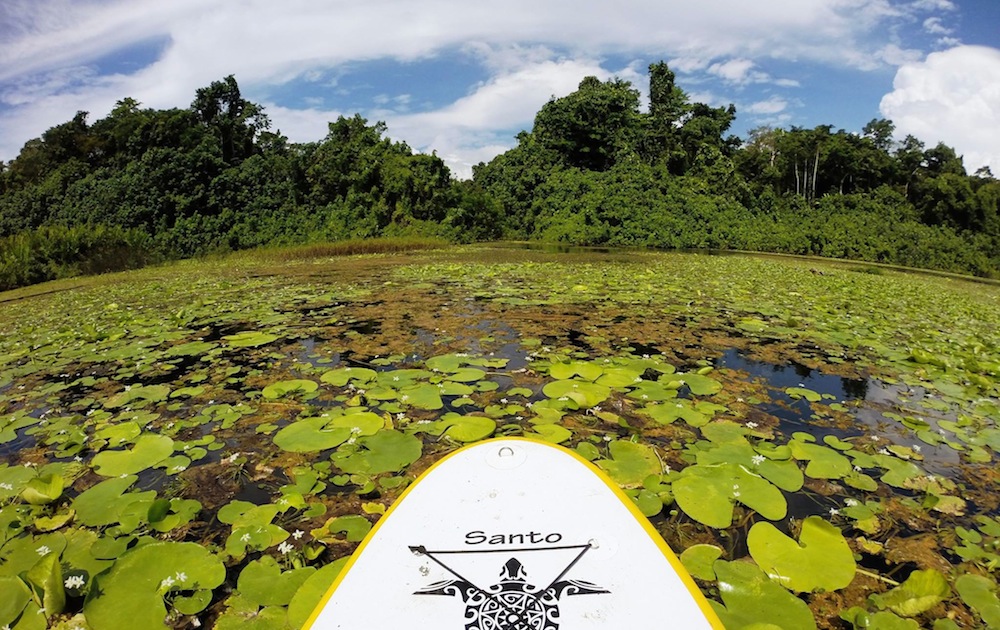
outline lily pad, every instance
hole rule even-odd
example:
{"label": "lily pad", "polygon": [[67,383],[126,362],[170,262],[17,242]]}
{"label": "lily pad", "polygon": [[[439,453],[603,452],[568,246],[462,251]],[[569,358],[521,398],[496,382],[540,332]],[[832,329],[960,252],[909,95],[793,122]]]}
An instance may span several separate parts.
{"label": "lily pad", "polygon": [[654,450],[650,446],[625,440],[614,440],[608,446],[611,458],[599,460],[595,463],[609,474],[612,479],[619,485],[625,488],[633,488],[641,486],[646,477],[652,474],[659,474],[661,470],[661,464]]}
{"label": "lily pad", "polygon": [[238,591],[244,597],[257,606],[286,606],[300,587],[317,569],[310,567],[305,567],[282,572],[276,560],[270,556],[264,556],[257,560],[249,563],[240,574],[237,584]]}
{"label": "lily pad", "polygon": [[301,393],[308,394],[314,392],[318,389],[318,384],[314,381],[306,379],[293,379],[273,383],[265,387],[262,391],[262,395],[265,399],[272,400],[278,399],[294,393]]}
{"label": "lily pad", "polygon": [[95,578],[96,583],[84,605],[84,612],[92,630],[113,630],[125,627],[141,629],[168,629],[165,621],[167,613],[164,597],[171,592],[212,590],[224,581],[226,574],[225,567],[220,559],[196,543],[155,542],[138,547],[123,555],[107,573]]}
{"label": "lily pad", "polygon": [[533,424],[533,432],[529,432],[525,433],[526,436],[539,438],[545,441],[558,444],[567,441],[572,437],[572,433],[569,429],[557,424],[540,423],[538,424]]}
{"label": "lily pad", "polygon": [[660,380],[667,379],[678,380],[687,385],[693,395],[706,396],[713,395],[721,391],[723,387],[720,382],[710,377],[701,374],[693,373],[678,373],[672,376],[661,376]]}
{"label": "lily pad", "polygon": [[951,590],[945,577],[938,571],[931,569],[913,571],[904,583],[884,594],[875,594],[870,597],[879,608],[888,608],[894,612],[905,617],[911,617],[924,613],[951,596]]}
{"label": "lily pad", "polygon": [[712,581],[716,580],[716,575],[714,569],[715,562],[721,557],[723,550],[717,546],[706,544],[698,544],[685,549],[679,558],[687,571],[695,578],[706,581]]}
{"label": "lily pad", "polygon": [[493,434],[497,426],[494,420],[485,416],[463,415],[448,413],[438,422],[438,426],[441,431],[440,435],[445,435],[461,442],[473,442],[481,440]]}
{"label": "lily pad", "polygon": [[359,474],[372,475],[387,472],[395,472],[404,468],[418,459],[422,453],[422,443],[418,438],[393,430],[384,430],[372,436],[358,439],[357,444],[359,448],[356,450],[334,453],[331,458],[335,465],[348,474]]}
{"label": "lily pad", "polygon": [[672,484],[673,493],[679,507],[692,518],[713,528],[726,528],[732,524],[734,504],[739,502],[756,511],[766,518],[776,520],[784,518],[787,512],[787,504],[781,491],[770,482],[737,464],[703,465],[699,464],[686,467]]}
{"label": "lily pad", "polygon": [[322,382],[341,387],[346,385],[350,382],[356,383],[363,387],[366,384],[375,380],[378,374],[376,371],[366,368],[345,367],[326,372],[319,378]]}
{"label": "lily pad", "polygon": [[753,564],[742,562],[729,562],[718,560],[713,567],[718,579],[719,591],[723,604],[713,601],[709,601],[725,627],[732,629],[785,630],[816,630],[816,624],[811,611],[805,603],[771,580]]}
{"label": "lily pad", "polygon": [[567,398],[573,401],[581,408],[589,408],[597,406],[606,400],[610,396],[611,390],[608,386],[580,380],[558,380],[546,384],[543,388],[543,393],[550,398],[556,399]]}
{"label": "lily pad", "polygon": [[751,529],[748,535],[747,542],[750,553],[759,566],[773,579],[793,591],[806,592],[819,589],[831,591],[846,587],[854,578],[856,566],[852,552],[839,529],[816,515],[803,520],[798,542],[786,536],[770,523],[758,521]]}
{"label": "lily pad", "polygon": [[973,609],[990,628],[1000,628],[1000,600],[997,596],[997,585],[993,580],[979,575],[966,574],[959,577],[955,582],[955,589],[965,603]]}
{"label": "lily pad", "polygon": [[152,467],[166,459],[173,453],[174,447],[173,440],[167,436],[155,434],[145,434],[137,438],[133,448],[124,450],[104,451],[94,456],[92,463],[96,473],[108,477],[118,477],[124,475],[132,475]]}
{"label": "lily pad", "polygon": [[288,625],[294,629],[303,627],[332,584],[349,560],[349,557],[344,557],[324,566],[308,577],[292,598],[288,608]]}
{"label": "lily pad", "polygon": [[230,347],[239,348],[256,347],[268,344],[278,339],[278,335],[256,331],[246,331],[222,337]]}

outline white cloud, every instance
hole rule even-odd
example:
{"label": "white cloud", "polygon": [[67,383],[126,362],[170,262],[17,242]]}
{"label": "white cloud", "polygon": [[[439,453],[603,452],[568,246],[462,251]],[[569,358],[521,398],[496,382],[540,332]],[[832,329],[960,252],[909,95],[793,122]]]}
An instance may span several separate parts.
{"label": "white cloud", "polygon": [[713,64],[708,68],[708,72],[725,80],[734,83],[746,83],[753,80],[755,73],[751,72],[755,65],[753,61],[743,58],[731,59],[727,61]]}
{"label": "white cloud", "polygon": [[789,106],[786,100],[776,96],[773,96],[765,100],[752,103],[741,110],[750,114],[773,115],[784,111]]}
{"label": "white cloud", "polygon": [[926,19],[923,23],[923,27],[925,31],[931,34],[947,35],[951,34],[954,30],[944,26],[940,17],[935,16]]}
{"label": "white cloud", "polygon": [[[464,0],[283,0],[0,0],[0,159],[13,157],[23,142],[85,108],[100,118],[123,96],[131,96],[150,107],[187,106],[196,88],[233,73],[247,94],[257,90],[272,94],[294,78],[335,84],[349,65],[380,59],[408,61],[446,55],[476,59],[490,77],[463,98],[436,112],[394,117],[398,129],[393,136],[417,147],[451,148],[464,147],[475,154],[484,146],[503,146],[508,128],[527,127],[541,102],[587,74],[609,75],[595,59],[610,56],[669,58],[680,72],[708,71],[737,86],[768,81],[787,88],[797,84],[794,78],[772,79],[758,68],[765,59],[829,64],[836,67],[864,68],[912,62],[916,54],[901,47],[884,47],[884,25],[909,18],[901,6],[911,11],[941,11],[953,8],[948,0],[918,0],[907,5],[895,0],[706,0],[696,3],[635,0],[610,7],[604,0],[497,0],[489,3]],[[132,74],[93,77],[94,62],[125,47],[149,41],[165,42],[157,60]],[[313,120],[326,115],[315,99],[310,110],[268,107],[275,126],[287,130],[314,126]],[[623,78],[645,80],[641,68],[631,66],[620,71]],[[385,103],[397,111],[407,103]],[[470,161],[456,156],[456,164]]]}
{"label": "white cloud", "polygon": [[895,121],[897,134],[911,134],[932,145],[942,141],[964,154],[966,169],[971,172],[984,165],[989,165],[994,172],[1000,172],[1000,58],[1000,50],[981,46],[960,46],[949,50],[930,54],[924,61],[906,64],[899,69],[894,80],[894,90],[881,99],[880,110],[882,115]]}
{"label": "white cloud", "polygon": [[957,9],[954,3],[950,0],[917,0],[911,3],[911,8],[920,11],[953,11]]}

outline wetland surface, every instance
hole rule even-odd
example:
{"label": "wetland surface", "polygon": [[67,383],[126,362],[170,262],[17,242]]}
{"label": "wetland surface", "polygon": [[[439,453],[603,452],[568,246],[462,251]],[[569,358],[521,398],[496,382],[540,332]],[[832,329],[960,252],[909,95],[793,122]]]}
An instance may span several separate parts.
{"label": "wetland surface", "polygon": [[[501,435],[536,437],[575,449],[623,486],[688,567],[728,628],[964,628],[1000,625],[995,571],[1000,563],[996,463],[1000,440],[1000,287],[862,266],[790,259],[627,252],[568,252],[471,247],[441,251],[280,263],[246,257],[196,262],[46,285],[0,294],[0,628],[298,628],[358,543],[407,485],[442,456],[466,443]],[[377,592],[372,593],[373,627],[377,627]]]}

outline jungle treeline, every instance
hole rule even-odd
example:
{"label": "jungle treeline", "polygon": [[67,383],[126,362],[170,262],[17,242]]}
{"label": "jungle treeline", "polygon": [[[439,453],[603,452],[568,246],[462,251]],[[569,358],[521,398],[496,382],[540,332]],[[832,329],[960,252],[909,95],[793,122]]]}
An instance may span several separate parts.
{"label": "jungle treeline", "polygon": [[455,179],[439,156],[419,153],[387,137],[385,124],[354,116],[330,121],[325,139],[295,144],[273,130],[264,108],[243,98],[233,75],[197,90],[190,107],[156,111],[126,97],[104,118],[90,123],[87,111],[27,142],[14,160],[0,164],[0,290],[65,276],[141,266],[159,260],[258,247],[381,237],[432,237],[461,242],[505,239],[675,249],[734,249],[847,258],[995,277],[1000,275],[1000,183],[986,168],[969,175],[959,155],[945,143],[929,147],[910,135],[897,142],[892,121],[875,118],[858,134],[824,125],[813,128],[757,128],[743,139],[729,133],[737,109],[692,102],[663,62],[649,66],[650,96],[647,108],[630,82],[585,77],[573,94],[546,102],[512,149],[474,168],[472,180]]}

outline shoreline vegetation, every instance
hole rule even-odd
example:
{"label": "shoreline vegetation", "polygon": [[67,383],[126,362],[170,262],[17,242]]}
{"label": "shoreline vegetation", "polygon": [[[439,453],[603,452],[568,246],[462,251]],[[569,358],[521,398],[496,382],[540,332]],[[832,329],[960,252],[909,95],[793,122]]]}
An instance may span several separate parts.
{"label": "shoreline vegetation", "polygon": [[650,65],[650,106],[643,112],[638,91],[624,80],[584,78],[575,93],[546,102],[512,149],[474,168],[472,180],[456,180],[439,156],[422,154],[385,136],[386,125],[356,116],[331,122],[325,139],[297,145],[275,131],[262,107],[243,99],[232,75],[198,90],[189,109],[154,110],[126,97],[104,118],[90,124],[87,111],[29,141],[13,161],[0,164],[0,291],[62,278],[135,268],[164,261],[251,250],[282,260],[352,253],[387,252],[457,243],[515,241],[662,250],[724,250],[811,256],[909,267],[988,278],[1000,278],[1000,183],[986,167],[968,175],[960,156],[944,143],[930,148],[912,136],[896,141],[891,120],[871,120],[859,135],[824,124],[815,128],[757,128],[741,139],[728,133],[737,109],[691,102],[665,63]]}

